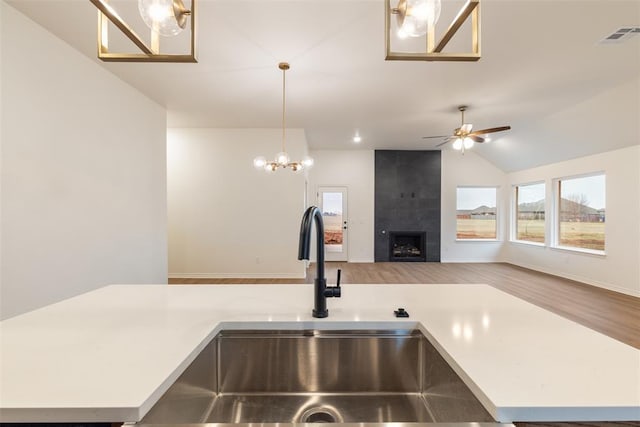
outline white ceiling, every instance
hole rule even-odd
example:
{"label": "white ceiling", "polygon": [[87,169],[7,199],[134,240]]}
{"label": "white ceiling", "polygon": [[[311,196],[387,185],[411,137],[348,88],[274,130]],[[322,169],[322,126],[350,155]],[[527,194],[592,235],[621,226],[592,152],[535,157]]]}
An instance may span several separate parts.
{"label": "white ceiling", "polygon": [[[482,0],[482,59],[478,62],[409,62],[384,60],[384,0],[199,0],[198,64],[173,64],[99,63],[167,108],[169,127],[280,127],[282,73],[276,68],[279,61],[291,62],[291,70],[287,72],[287,127],[305,128],[310,149],[433,149],[440,140],[420,138],[426,135],[446,135],[459,125],[458,104],[470,105],[466,121],[474,124],[475,129],[510,124],[514,130],[493,136],[495,141],[473,149],[503,170],[511,171],[640,143],[640,35],[623,43],[603,45],[597,42],[621,26],[640,25],[640,1],[510,0]],[[96,51],[96,9],[88,0],[10,0],[9,3],[95,61]],[[447,25],[462,3],[456,1],[443,0],[442,27]],[[136,19],[135,0],[113,3],[122,7]],[[350,140],[357,129],[364,140],[357,146]],[[456,45],[466,43],[464,31]]]}

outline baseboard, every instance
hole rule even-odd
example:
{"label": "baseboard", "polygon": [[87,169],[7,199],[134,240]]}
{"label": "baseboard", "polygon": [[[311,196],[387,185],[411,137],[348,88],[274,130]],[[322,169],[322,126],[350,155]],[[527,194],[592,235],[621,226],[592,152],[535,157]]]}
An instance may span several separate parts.
{"label": "baseboard", "polygon": [[189,279],[305,279],[305,274],[285,273],[169,273],[168,277],[171,279],[178,279],[182,278]]}
{"label": "baseboard", "polygon": [[555,271],[537,266],[524,263],[518,263],[510,261],[506,261],[506,263],[544,273],[583,283],[593,286],[624,294],[636,297],[640,297],[640,290],[636,291],[624,288],[607,283],[594,280],[585,277],[569,274],[565,274]]}

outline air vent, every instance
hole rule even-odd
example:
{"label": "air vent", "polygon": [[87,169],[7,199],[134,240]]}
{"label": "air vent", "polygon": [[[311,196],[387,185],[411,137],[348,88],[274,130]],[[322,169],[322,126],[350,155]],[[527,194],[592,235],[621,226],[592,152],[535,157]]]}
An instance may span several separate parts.
{"label": "air vent", "polygon": [[600,41],[600,43],[621,43],[636,35],[640,34],[640,26],[625,26],[627,27],[622,27],[618,29]]}

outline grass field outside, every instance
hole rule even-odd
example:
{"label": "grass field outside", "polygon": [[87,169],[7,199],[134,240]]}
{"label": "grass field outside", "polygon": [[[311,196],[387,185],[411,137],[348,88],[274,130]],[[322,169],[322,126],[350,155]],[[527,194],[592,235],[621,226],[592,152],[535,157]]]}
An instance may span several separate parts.
{"label": "grass field outside", "polygon": [[605,247],[605,222],[560,222],[560,234],[559,245],[566,246],[604,251]]}
{"label": "grass field outside", "polygon": [[[605,222],[560,222],[560,232],[559,245],[564,246],[604,251],[605,247]],[[469,219],[457,219],[457,239],[496,239],[496,220]],[[545,243],[545,224],[544,220],[518,220],[517,239],[527,241]]]}
{"label": "grass field outside", "polygon": [[518,219],[516,238],[518,240],[541,243],[545,242],[545,220],[530,220],[520,219],[519,221]]}
{"label": "grass field outside", "polygon": [[496,228],[496,220],[484,219],[465,219],[457,218],[457,239],[497,239]]}

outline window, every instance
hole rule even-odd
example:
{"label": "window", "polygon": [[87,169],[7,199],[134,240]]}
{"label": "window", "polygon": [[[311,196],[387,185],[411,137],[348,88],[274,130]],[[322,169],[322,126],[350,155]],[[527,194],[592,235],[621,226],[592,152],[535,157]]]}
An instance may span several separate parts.
{"label": "window", "polygon": [[496,205],[497,187],[457,187],[457,239],[497,239]]}
{"label": "window", "polygon": [[515,230],[514,235],[515,240],[540,243],[545,243],[545,183],[534,183],[536,184],[520,185],[515,187],[515,217],[514,226]]}
{"label": "window", "polygon": [[605,250],[605,174],[598,174],[589,176],[559,179],[557,184],[558,192],[557,216],[558,220],[556,246],[571,247],[599,251]]}

